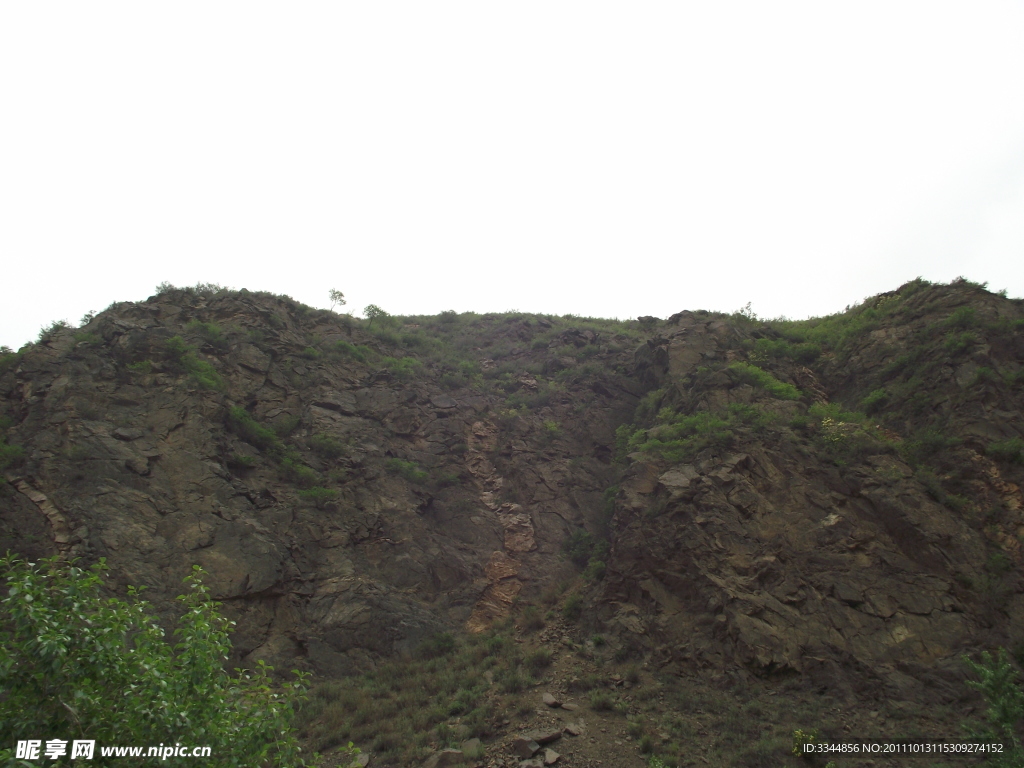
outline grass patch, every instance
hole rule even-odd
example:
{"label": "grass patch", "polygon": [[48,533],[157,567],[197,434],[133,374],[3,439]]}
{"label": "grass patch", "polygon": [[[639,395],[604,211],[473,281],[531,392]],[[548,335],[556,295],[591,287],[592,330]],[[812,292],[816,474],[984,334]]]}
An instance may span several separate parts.
{"label": "grass patch", "polygon": [[884,388],[878,388],[871,392],[861,400],[860,404],[866,414],[872,414],[882,409],[888,404],[890,397],[890,393]]}
{"label": "grass patch", "polygon": [[149,375],[152,371],[153,365],[150,360],[144,360],[132,363],[127,365],[127,369],[133,373],[144,375]]}
{"label": "grass patch", "polygon": [[376,353],[368,347],[363,345],[354,345],[346,341],[340,340],[334,343],[327,351],[328,356],[338,358],[347,359],[351,359],[364,364],[369,363],[376,358]]}
{"label": "grass patch", "polygon": [[346,445],[340,441],[323,433],[319,433],[310,438],[310,447],[314,453],[322,458],[329,459],[336,459],[346,454]]}
{"label": "grass patch", "polygon": [[961,442],[960,438],[950,437],[945,435],[935,428],[928,428],[917,432],[909,439],[903,441],[898,447],[899,454],[912,467],[917,468],[950,449],[959,446]]}
{"label": "grass patch", "polygon": [[734,438],[732,426],[727,416],[706,411],[702,411],[692,415],[677,414],[669,409],[662,409],[658,417],[660,424],[648,430],[637,430],[627,425],[620,426],[616,434],[617,442],[624,442],[629,452],[639,452],[653,454],[669,462],[676,463],[687,461],[705,449],[722,449],[730,447]]}
{"label": "grass patch", "polygon": [[749,384],[754,387],[763,389],[775,397],[786,400],[798,400],[801,396],[800,390],[793,385],[782,382],[770,373],[751,363],[735,362],[726,369],[737,381]]}
{"label": "grass patch", "polygon": [[[633,452],[646,453],[672,463],[679,463],[691,460],[705,450],[725,450],[731,448],[735,442],[737,430],[748,428],[757,433],[765,433],[777,420],[777,416],[756,405],[733,403],[727,409],[716,411],[700,411],[689,415],[676,412],[673,408],[663,407],[654,418],[654,425],[645,430],[630,424],[620,425],[616,431],[616,459],[624,460]],[[614,496],[605,500],[608,505],[614,507]]]}
{"label": "grass patch", "polygon": [[544,617],[539,607],[534,605],[530,605],[525,608],[521,616],[521,624],[524,629],[528,631],[537,631],[544,628],[546,624]]}
{"label": "grass patch", "polygon": [[174,367],[189,374],[201,387],[221,392],[226,391],[226,383],[210,362],[200,359],[195,348],[185,342],[181,336],[174,336],[167,340],[164,346],[166,356]]}
{"label": "grass patch", "polygon": [[285,446],[276,432],[272,429],[259,424],[246,409],[240,406],[235,406],[229,409],[227,417],[227,424],[229,429],[241,438],[252,445],[274,456],[282,455],[285,451]]}
{"label": "grass patch", "polygon": [[[291,431],[297,424],[288,419],[276,428],[270,428],[259,423],[242,406],[233,406],[227,413],[226,422],[228,429],[250,444],[259,449],[277,463],[283,477],[287,480],[303,488],[311,490],[320,483],[321,479],[318,473],[304,463],[301,454],[284,443],[280,432]],[[316,502],[315,496],[307,499]],[[321,498],[321,504],[326,502]]]}
{"label": "grass patch", "polygon": [[228,457],[227,462],[228,466],[236,470],[245,470],[250,469],[258,463],[258,459],[251,455],[235,453]]}
{"label": "grass patch", "polygon": [[23,357],[23,351],[14,352],[7,346],[0,348],[0,376],[15,368]]}
{"label": "grass patch", "polygon": [[546,648],[541,648],[532,652],[526,656],[525,661],[526,667],[534,672],[537,672],[546,668],[552,664],[552,652]]}
{"label": "grass patch", "polygon": [[204,322],[198,320],[194,320],[188,323],[187,330],[200,336],[205,343],[220,351],[226,351],[229,347],[229,341],[224,335],[220,327],[214,323]]}
{"label": "grass patch", "polygon": [[435,659],[447,656],[454,652],[457,644],[454,636],[450,633],[439,633],[431,638],[422,642],[417,648],[415,654],[417,658],[425,660]]}
{"label": "grass patch", "polygon": [[410,357],[395,358],[391,357],[384,357],[381,360],[386,370],[397,378],[404,380],[410,379],[419,373],[422,367],[421,361],[416,358]]}
{"label": "grass patch", "polygon": [[25,452],[22,447],[8,444],[4,436],[0,436],[0,473],[24,462]]}
{"label": "grass patch", "polygon": [[1000,461],[1018,463],[1024,464],[1024,439],[1018,438],[1011,438],[1006,440],[989,443],[985,450],[986,455]]}
{"label": "grass patch", "polygon": [[430,477],[430,473],[423,469],[416,463],[395,458],[387,461],[386,466],[389,471],[400,476],[409,482],[420,485],[424,484]]}
{"label": "grass patch", "polygon": [[299,497],[303,500],[312,503],[318,508],[322,508],[328,503],[338,498],[339,492],[334,489],[330,489],[320,486],[314,486],[298,492]]}
{"label": "grass patch", "polygon": [[752,342],[748,341],[744,346],[748,348],[748,358],[755,363],[766,362],[770,360],[789,360],[805,364],[815,361],[822,353],[820,345],[812,342],[802,342],[796,343],[784,338],[771,339],[761,338]]}
{"label": "grass patch", "polygon": [[567,597],[563,605],[562,614],[565,619],[573,622],[577,621],[582,617],[583,607],[583,598],[578,594],[574,593]]}

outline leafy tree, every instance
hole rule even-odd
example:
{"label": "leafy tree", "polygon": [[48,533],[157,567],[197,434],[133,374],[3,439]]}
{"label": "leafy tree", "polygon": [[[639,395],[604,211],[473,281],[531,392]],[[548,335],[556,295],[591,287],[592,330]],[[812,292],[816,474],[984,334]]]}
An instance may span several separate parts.
{"label": "leafy tree", "polygon": [[329,298],[331,302],[331,306],[330,308],[333,312],[335,305],[342,306],[347,305],[347,303],[342,292],[336,289],[329,289]]}
{"label": "leafy tree", "polygon": [[[188,593],[179,597],[185,610],[174,633],[178,641],[172,647],[134,588],[129,588],[129,601],[101,596],[102,562],[87,569],[52,558],[33,565],[9,555],[1,560],[8,593],[0,602],[0,728],[10,741],[0,746],[0,764],[15,764],[11,741],[22,739],[95,739],[97,758],[103,745],[154,746],[161,743],[211,747],[211,755],[202,763],[216,767],[305,766],[290,726],[294,704],[305,696],[305,675],[275,692],[268,675],[272,668],[260,662],[255,671],[238,670],[233,678],[222,667],[230,649],[228,630],[232,623],[220,616],[196,565],[187,580]],[[194,758],[172,758],[163,762],[169,766],[192,765]]]}
{"label": "leafy tree", "polygon": [[391,315],[375,304],[370,304],[364,308],[364,314],[370,321],[368,327],[371,327],[374,320],[380,318],[382,324]]}
{"label": "leafy tree", "polygon": [[1024,764],[1024,747],[1019,736],[1019,725],[1024,715],[1024,692],[1020,687],[1017,673],[1004,650],[1000,649],[996,657],[988,652],[981,652],[981,662],[977,663],[965,656],[963,660],[979,679],[975,681],[969,681],[968,685],[981,693],[986,701],[985,723],[980,729],[967,727],[971,736],[993,742],[1001,742],[1004,746],[1004,753],[991,755],[987,764],[1001,768],[1021,768]]}

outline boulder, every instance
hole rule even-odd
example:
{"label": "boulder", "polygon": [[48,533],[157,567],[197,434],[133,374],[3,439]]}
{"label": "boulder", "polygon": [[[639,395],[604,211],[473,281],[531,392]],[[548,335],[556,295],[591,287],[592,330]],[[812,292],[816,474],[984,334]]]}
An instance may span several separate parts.
{"label": "boulder", "polygon": [[513,753],[521,758],[527,759],[532,757],[540,750],[541,745],[531,737],[517,737],[513,739],[511,746]]}
{"label": "boulder", "polygon": [[561,738],[562,731],[557,729],[536,731],[528,735],[540,745],[545,745]]}

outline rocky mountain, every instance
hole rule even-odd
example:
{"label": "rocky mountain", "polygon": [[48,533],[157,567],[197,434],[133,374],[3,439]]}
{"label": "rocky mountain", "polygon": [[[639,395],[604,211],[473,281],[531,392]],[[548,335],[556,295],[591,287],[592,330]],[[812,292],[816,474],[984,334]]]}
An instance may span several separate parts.
{"label": "rocky mountain", "polygon": [[[967,699],[961,654],[1003,645],[1024,658],[1024,598],[1020,574],[1024,462],[1024,304],[963,280],[940,286],[917,280],[830,317],[798,322],[695,311],[625,322],[506,313],[358,320],[267,294],[215,289],[166,289],[144,302],[116,304],[78,328],[55,326],[26,348],[0,357],[1,460],[6,482],[0,490],[0,548],[33,557],[56,553],[111,565],[112,587],[143,586],[156,609],[170,619],[182,580],[196,563],[233,621],[235,662],[310,669],[321,679],[342,678],[411,656],[439,637],[470,638],[512,626],[522,641],[539,609],[562,628],[526,638],[582,650],[642,662],[643,675],[759,689],[780,696],[827,695],[867,717],[882,702],[957,704]],[[516,723],[497,714],[482,736],[496,741]],[[917,709],[924,731],[941,721]]]}

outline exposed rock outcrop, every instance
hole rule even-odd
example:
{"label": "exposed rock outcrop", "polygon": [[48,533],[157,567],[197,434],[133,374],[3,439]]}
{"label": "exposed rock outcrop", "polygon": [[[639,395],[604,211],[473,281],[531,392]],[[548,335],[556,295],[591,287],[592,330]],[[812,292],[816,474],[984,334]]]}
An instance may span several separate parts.
{"label": "exposed rock outcrop", "polygon": [[1020,465],[1012,462],[1012,440],[1024,438],[1022,304],[959,282],[951,286],[906,285],[819,329],[695,311],[602,330],[548,318],[479,316],[462,326],[429,325],[371,334],[354,321],[263,294],[169,292],[139,304],[117,304],[79,330],[58,330],[0,368],[0,412],[7,420],[6,441],[26,451],[0,495],[0,547],[35,557],[49,553],[109,562],[118,584],[145,585],[155,606],[170,615],[183,578],[196,563],[237,625],[235,654],[337,675],[411,649],[438,632],[463,628],[477,633],[579,571],[560,550],[575,530],[610,543],[578,590],[587,602],[583,626],[619,635],[680,675],[699,669],[798,674],[846,690],[885,688],[900,696],[924,696],[949,686],[957,654],[974,647],[1015,644],[1024,638],[1024,602],[1019,575],[1024,520]]}

